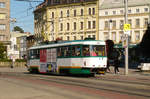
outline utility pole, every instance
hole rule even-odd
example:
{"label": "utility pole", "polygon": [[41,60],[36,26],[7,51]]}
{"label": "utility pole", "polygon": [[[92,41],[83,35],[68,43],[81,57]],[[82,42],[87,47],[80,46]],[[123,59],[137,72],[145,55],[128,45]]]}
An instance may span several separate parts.
{"label": "utility pole", "polygon": [[[124,32],[128,32],[126,31],[123,32],[126,34],[126,39],[125,43],[126,41],[125,54],[125,75],[129,74],[128,73],[128,49],[129,39],[129,35],[126,33]],[[125,5],[125,24],[129,23],[128,22],[128,0],[126,0],[124,1]]]}

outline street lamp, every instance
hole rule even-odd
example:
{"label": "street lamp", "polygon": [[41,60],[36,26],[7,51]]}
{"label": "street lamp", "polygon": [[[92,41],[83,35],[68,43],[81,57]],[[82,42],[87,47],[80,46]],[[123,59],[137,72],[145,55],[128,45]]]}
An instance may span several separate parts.
{"label": "street lamp", "polygon": [[109,23],[109,39],[111,39],[111,26],[112,20],[110,18]]}

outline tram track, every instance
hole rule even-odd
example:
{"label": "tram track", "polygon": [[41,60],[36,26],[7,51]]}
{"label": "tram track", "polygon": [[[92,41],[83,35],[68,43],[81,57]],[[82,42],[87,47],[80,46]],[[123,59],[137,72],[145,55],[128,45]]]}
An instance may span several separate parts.
{"label": "tram track", "polygon": [[149,93],[150,91],[150,84],[139,82],[133,81],[135,82],[131,81],[123,81],[115,80],[101,79],[97,79],[92,77],[88,78],[84,78],[78,77],[80,78],[74,77],[62,76],[50,75],[52,76],[47,75],[43,75],[29,74],[20,74],[22,73],[14,74],[16,73],[5,74],[1,73],[1,75],[14,76],[19,77],[17,78],[24,77],[28,77],[28,79],[42,80],[42,81],[58,83],[62,84],[67,85],[75,86],[88,88],[92,89],[101,90],[109,91],[119,93],[131,95],[146,97],[146,98],[150,97]]}

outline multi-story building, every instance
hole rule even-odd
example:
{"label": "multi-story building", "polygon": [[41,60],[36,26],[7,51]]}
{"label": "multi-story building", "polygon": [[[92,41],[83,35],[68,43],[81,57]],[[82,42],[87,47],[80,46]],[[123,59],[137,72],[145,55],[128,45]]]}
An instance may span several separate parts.
{"label": "multi-story building", "polygon": [[0,41],[1,41],[7,44],[10,39],[10,24],[9,20],[10,16],[10,0],[0,0]]}
{"label": "multi-story building", "polygon": [[17,44],[19,51],[19,59],[23,59],[27,54],[27,39],[28,35],[22,35],[24,36],[17,37]]}
{"label": "multi-story building", "polygon": [[[97,39],[98,40],[105,40],[110,39],[112,40],[117,44],[121,42],[122,35],[124,34],[124,28],[123,30],[125,17],[124,0],[45,0],[44,2],[37,6],[36,10],[34,11],[35,19],[35,37],[37,41],[49,40],[48,41],[56,40],[56,38],[60,38],[64,40],[79,40],[83,39],[87,37],[92,37]],[[131,26],[130,37],[130,43],[135,44],[139,43],[141,41],[146,29],[147,29],[147,25],[149,21],[150,15],[150,0],[128,0],[128,22]]]}
{"label": "multi-story building", "polygon": [[[116,43],[120,43],[121,41],[122,36],[124,33],[123,27],[124,23],[124,16],[125,12],[124,7],[124,0],[102,0],[101,4],[100,2],[99,19],[99,35],[101,40],[111,39],[112,40]],[[150,0],[128,0],[128,12],[127,10],[128,16],[128,22],[131,26],[130,37],[130,43],[132,44],[136,44],[140,42],[141,41],[146,29],[147,29],[147,25],[150,17]]]}
{"label": "multi-story building", "polygon": [[26,43],[26,37],[29,35],[25,33],[13,32],[11,32],[11,38],[10,39],[11,43],[10,48],[7,53],[8,58],[15,59],[20,59],[24,57],[22,57],[25,53],[26,55],[26,46],[27,48]]}
{"label": "multi-story building", "polygon": [[63,40],[79,40],[83,39],[87,37],[90,37],[98,39],[99,35],[98,26],[98,7],[99,3],[97,2],[100,0],[44,0],[46,1],[39,5],[38,5],[35,11],[34,10],[35,20],[35,36],[37,41],[47,40],[50,41],[57,40],[55,39],[60,38]]}

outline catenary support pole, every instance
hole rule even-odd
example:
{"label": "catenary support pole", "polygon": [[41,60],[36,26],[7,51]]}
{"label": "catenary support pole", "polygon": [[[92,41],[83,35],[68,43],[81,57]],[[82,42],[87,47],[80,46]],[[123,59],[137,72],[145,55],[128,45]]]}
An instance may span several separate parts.
{"label": "catenary support pole", "polygon": [[[125,75],[129,74],[128,73],[128,64],[129,66],[128,61],[128,51],[129,37],[127,33],[126,35],[126,41],[125,54]],[[125,24],[129,23],[128,22],[128,0],[123,1],[125,2]]]}

